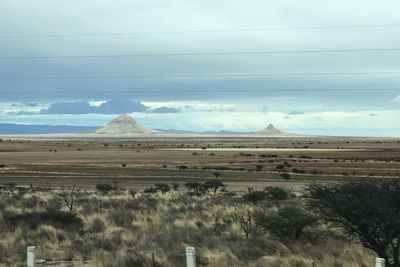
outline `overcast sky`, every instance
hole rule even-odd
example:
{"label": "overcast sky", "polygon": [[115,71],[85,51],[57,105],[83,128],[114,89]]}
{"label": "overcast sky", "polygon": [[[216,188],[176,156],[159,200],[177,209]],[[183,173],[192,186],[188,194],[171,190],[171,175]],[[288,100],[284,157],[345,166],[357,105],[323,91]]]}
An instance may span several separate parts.
{"label": "overcast sky", "polygon": [[[166,1],[148,0],[144,1],[78,0],[0,0],[0,123],[92,125],[102,125],[117,114],[130,113],[141,122],[153,128],[189,130],[228,130],[249,131],[261,129],[272,123],[284,130],[295,132],[321,134],[400,136],[400,51],[386,51],[208,55],[169,55],[164,54],[201,53],[322,50],[400,49],[399,0],[385,1],[318,1],[284,1],[172,0]],[[67,57],[75,56],[127,55],[160,54],[165,56],[104,57]],[[337,73],[333,75],[309,75],[251,76],[255,74],[297,74]],[[115,78],[115,76],[137,76],[129,78]],[[351,75],[342,73],[376,73]],[[63,58],[31,58],[68,56]],[[206,75],[223,75],[219,77],[210,77]],[[100,78],[87,80],[87,76]],[[142,76],[170,76],[166,77],[146,77]],[[123,35],[117,33],[137,33]]]}

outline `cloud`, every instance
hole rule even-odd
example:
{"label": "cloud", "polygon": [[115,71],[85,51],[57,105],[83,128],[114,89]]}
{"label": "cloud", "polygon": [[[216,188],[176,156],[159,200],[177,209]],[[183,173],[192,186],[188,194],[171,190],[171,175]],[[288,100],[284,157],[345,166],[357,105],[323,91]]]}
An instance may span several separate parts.
{"label": "cloud", "polygon": [[12,115],[34,115],[38,114],[38,112],[32,111],[20,111],[16,112],[10,112],[7,114]]}
{"label": "cloud", "polygon": [[291,111],[287,114],[290,115],[304,115],[304,112],[294,110],[292,111]]}
{"label": "cloud", "polygon": [[[400,110],[384,111],[366,110],[364,111],[350,111],[308,112],[303,116],[292,116],[291,119],[285,119],[287,112],[270,112],[263,114],[256,111],[216,112],[211,113],[207,112],[193,112],[167,113],[163,114],[157,113],[143,112],[134,114],[134,118],[150,128],[159,129],[172,129],[188,131],[218,131],[222,130],[247,132],[261,130],[271,123],[281,130],[294,133],[320,135],[343,135],[347,136],[354,135],[361,136],[365,135],[374,136],[399,136],[400,130]],[[60,124],[82,126],[96,126],[105,124],[116,116],[113,114],[89,114],[77,115],[65,114],[61,115],[55,114],[49,114],[37,116],[10,116],[3,114],[0,119],[3,123],[38,124],[58,125]],[[369,115],[376,112],[380,115],[379,119],[374,119]]]}
{"label": "cloud", "polygon": [[110,100],[103,103],[98,106],[92,105],[88,102],[84,101],[66,102],[58,102],[52,103],[48,108],[40,110],[40,114],[116,114],[138,112],[144,112],[149,108],[142,103],[131,100],[127,100],[119,99],[117,100]]}
{"label": "cloud", "polygon": [[378,114],[374,113],[370,113],[369,116],[374,117],[376,117],[380,115]]}
{"label": "cloud", "polygon": [[179,113],[180,111],[180,109],[171,107],[161,106],[163,107],[156,108],[149,111],[149,112],[154,113]]}
{"label": "cloud", "polygon": [[[76,6],[65,0],[41,0],[43,8],[38,9],[36,1],[24,1],[24,9],[20,7],[19,1],[2,1],[0,32],[21,35],[75,34],[118,32],[152,32],[194,30],[265,28],[280,28],[304,26],[348,25],[384,23],[397,20],[400,1],[388,0],[384,6],[378,1],[345,1],[270,1],[256,0],[250,4],[246,1],[237,1],[229,6],[225,1],[205,0],[198,4],[188,1],[173,0],[169,1],[155,0],[149,2],[122,0],[117,5],[111,1],[85,0]],[[261,96],[305,96],[310,104],[335,105],[349,104],[354,106],[368,104],[373,107],[387,104],[388,96],[379,90],[365,94],[361,99],[356,91],[318,92],[307,93],[288,91],[295,89],[315,89],[324,90],[350,88],[390,88],[399,82],[399,75],[359,75],[329,76],[235,77],[204,77],[182,78],[166,77],[119,79],[56,79],[47,81],[24,79],[2,81],[1,96],[8,101],[64,101],[112,99],[127,95],[149,101],[208,100],[234,98],[252,105]],[[163,34],[156,38],[128,38],[124,36],[88,38],[73,38],[27,39],[9,38],[2,40],[2,51],[9,56],[29,56],[127,54],[198,52],[260,51],[352,48],[357,43],[367,43],[371,48],[394,47],[398,44],[397,27],[372,28],[354,29],[247,31],[192,34]],[[193,74],[197,75],[210,74],[296,73],[335,72],[365,72],[377,70],[397,70],[399,60],[390,53],[303,53],[281,54],[192,57],[137,57],[131,60],[112,58],[75,58],[71,60],[8,60],[6,64],[0,64],[0,72],[4,76],[16,77],[21,76],[44,77],[119,76],[123,75],[146,76]],[[136,10],[135,16],[120,10]],[[158,95],[149,91],[159,90]],[[277,111],[272,106],[268,111]],[[268,26],[264,21],[268,17]]]}
{"label": "cloud", "polygon": [[82,101],[79,101],[75,102],[60,102],[52,103],[49,108],[45,109],[43,109],[39,112],[42,114],[77,114],[94,113],[95,107],[91,106],[88,102]]}
{"label": "cloud", "polygon": [[397,95],[397,96],[390,101],[390,102],[395,103],[400,103],[400,95]]}
{"label": "cloud", "polygon": [[23,104],[30,107],[35,107],[39,106],[39,103],[35,102],[24,102]]}
{"label": "cloud", "polygon": [[142,103],[148,106],[150,110],[147,111],[150,113],[168,113],[191,112],[232,112],[237,111],[236,108],[238,108],[237,104],[231,104],[223,103],[219,102],[215,103],[207,101],[147,101]]}
{"label": "cloud", "polygon": [[11,107],[17,107],[24,106],[31,107],[35,107],[39,106],[39,103],[35,102],[26,101],[24,102],[17,103],[13,103],[12,102]]}
{"label": "cloud", "polygon": [[95,107],[95,108],[97,112],[95,113],[110,114],[119,114],[124,113],[139,112],[143,112],[147,110],[148,108],[147,106],[139,102],[128,100],[118,99],[120,100],[111,100],[101,104],[99,107]]}

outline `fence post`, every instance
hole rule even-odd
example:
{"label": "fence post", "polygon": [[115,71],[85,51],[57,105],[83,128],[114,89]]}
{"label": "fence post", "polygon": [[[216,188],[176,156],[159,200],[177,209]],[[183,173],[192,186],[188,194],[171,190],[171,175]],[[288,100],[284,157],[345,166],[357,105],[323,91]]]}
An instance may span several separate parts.
{"label": "fence post", "polygon": [[27,249],[27,267],[34,267],[35,265],[35,246],[28,246]]}
{"label": "fence post", "polygon": [[186,253],[186,267],[196,267],[196,251],[194,247],[186,247],[185,251]]}
{"label": "fence post", "polygon": [[385,259],[381,258],[376,258],[375,265],[375,267],[385,267]]}

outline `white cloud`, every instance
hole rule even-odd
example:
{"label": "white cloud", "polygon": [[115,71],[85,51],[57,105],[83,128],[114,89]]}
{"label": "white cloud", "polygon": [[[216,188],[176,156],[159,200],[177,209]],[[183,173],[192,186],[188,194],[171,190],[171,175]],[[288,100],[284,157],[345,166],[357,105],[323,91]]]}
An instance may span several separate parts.
{"label": "white cloud", "polygon": [[206,102],[198,101],[168,101],[164,102],[141,102],[152,109],[164,107],[168,107],[178,109],[187,112],[211,112],[215,111],[224,112],[230,111],[231,112],[236,110],[239,106],[235,104],[219,103]]}
{"label": "white cloud", "polygon": [[21,113],[19,112],[26,113],[30,113],[41,112],[39,111],[47,106],[48,105],[41,103],[35,103],[35,105],[34,105],[30,103],[23,103],[17,102],[19,103],[11,102],[0,102],[0,113],[6,114],[9,113]]}
{"label": "white cloud", "polygon": [[154,128],[177,129],[195,131],[219,130],[242,131],[256,131],[264,128],[270,123],[283,130],[296,133],[334,135],[355,135],[394,136],[398,136],[400,132],[400,111],[379,111],[380,117],[370,117],[371,113],[376,114],[375,109],[370,111],[350,112],[319,112],[307,113],[302,116],[298,116],[287,119],[287,114],[284,112],[270,112],[266,113],[252,112],[192,112],[176,114],[166,114],[161,116],[153,114],[137,114],[136,117],[142,122]]}
{"label": "white cloud", "polygon": [[[287,112],[271,112],[265,113],[246,111],[224,112],[215,111],[209,112],[187,112],[163,114],[147,113],[132,113],[131,115],[140,122],[152,128],[163,129],[171,129],[195,131],[206,131],[210,130],[217,131],[221,130],[238,131],[256,131],[265,128],[269,123],[273,123],[277,127],[285,131],[296,133],[332,135],[351,135],[398,136],[400,132],[400,111],[385,111],[367,110],[369,111],[349,112],[308,112],[302,116],[295,116],[287,119]],[[63,124],[76,125],[82,125],[101,126],[116,116],[112,115],[96,114],[72,115],[59,115],[47,114],[49,115],[21,116],[14,116],[0,115],[0,121],[5,122],[35,124],[60,124],[61,120]],[[379,117],[369,115],[379,113]]]}
{"label": "white cloud", "polygon": [[99,107],[103,104],[107,102],[108,101],[88,101],[89,105],[92,106]]}
{"label": "white cloud", "polygon": [[397,96],[393,98],[390,102],[395,103],[400,103],[400,95],[397,95]]}

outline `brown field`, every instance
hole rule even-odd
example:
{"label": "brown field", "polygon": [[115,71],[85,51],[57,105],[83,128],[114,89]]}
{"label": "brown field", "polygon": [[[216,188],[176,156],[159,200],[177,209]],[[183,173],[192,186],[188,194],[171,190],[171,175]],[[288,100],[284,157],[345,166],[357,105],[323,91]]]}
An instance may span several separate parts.
{"label": "brown field", "polygon": [[[153,138],[143,137],[124,139],[97,138],[62,140],[22,140],[3,139],[0,145],[0,165],[1,183],[14,182],[20,185],[48,185],[57,186],[77,184],[82,187],[91,187],[100,182],[118,181],[126,187],[142,189],[158,182],[170,183],[174,182],[181,183],[191,180],[201,180],[213,179],[215,171],[220,173],[219,178],[223,180],[231,190],[245,190],[249,187],[259,187],[267,185],[283,185],[295,190],[300,189],[303,184],[314,180],[335,181],[354,179],[393,177],[400,177],[400,139],[390,138],[318,137],[195,137],[182,137]],[[285,181],[280,176],[279,164],[283,170],[291,175],[290,179]]]}
{"label": "brown field", "polygon": [[[26,245],[37,245],[37,266],[126,267],[176,267],[185,266],[183,253],[186,246],[196,246],[198,266],[303,267],[335,267],[372,266],[376,254],[355,242],[351,242],[341,230],[313,219],[314,214],[305,203],[303,187],[312,181],[334,182],[351,180],[400,176],[400,140],[376,138],[312,138],[308,137],[264,138],[249,137],[147,138],[126,139],[83,139],[59,140],[53,139],[19,140],[3,139],[0,144],[0,266],[24,266]],[[301,235],[293,236],[285,224],[263,226],[262,222],[268,222],[268,218],[280,218],[280,211],[289,211],[294,218],[310,218],[309,222],[302,226],[294,223],[288,226],[301,227]],[[286,186],[284,198],[269,198],[253,203],[245,198],[250,187],[261,192],[267,186]],[[219,178],[228,188],[196,194],[185,182],[190,181],[203,181]],[[167,192],[152,189],[155,183],[169,184]],[[118,185],[106,192],[102,192],[98,184]],[[282,173],[290,174],[289,179],[282,179]]]}

